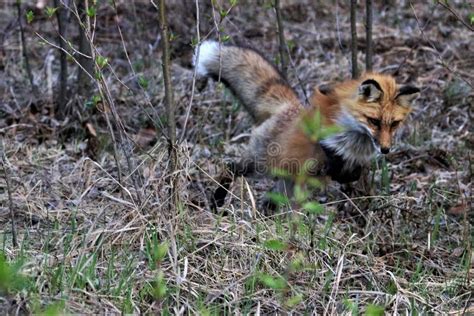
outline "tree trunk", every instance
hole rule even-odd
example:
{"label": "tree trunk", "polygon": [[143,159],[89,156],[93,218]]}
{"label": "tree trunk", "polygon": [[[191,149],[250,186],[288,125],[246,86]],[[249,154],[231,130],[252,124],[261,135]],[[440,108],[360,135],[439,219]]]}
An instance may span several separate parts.
{"label": "tree trunk", "polygon": [[351,61],[352,65],[352,78],[355,79],[359,76],[358,72],[357,51],[358,53],[357,44],[357,40],[356,19],[356,12],[357,0],[351,0],[350,14],[351,32],[351,53],[352,57]]}
{"label": "tree trunk", "polygon": [[58,97],[56,101],[56,107],[55,112],[58,118],[63,118],[66,113],[67,93],[67,79],[68,75],[67,62],[66,46],[64,40],[66,37],[66,29],[65,16],[66,12],[62,6],[59,0],[54,0],[54,4],[57,9],[56,15],[57,19],[58,27],[58,45],[63,49],[59,50],[60,56],[60,85],[59,90]]}
{"label": "tree trunk", "polygon": [[372,0],[366,0],[366,71],[372,71],[373,51],[372,33],[373,15]]}
{"label": "tree trunk", "polygon": [[[77,57],[78,62],[85,70],[79,69],[77,81],[77,90],[79,95],[89,97],[90,87],[91,89],[92,83],[88,75],[84,73],[84,70],[93,75],[93,60],[89,57],[91,57],[91,46],[85,34],[84,23],[78,21],[79,43],[79,51],[88,57],[81,55]],[[86,14],[84,4],[84,0],[77,0],[77,7],[79,16],[83,22]]]}
{"label": "tree trunk", "polygon": [[20,32],[21,41],[23,58],[24,59],[25,69],[28,79],[30,83],[33,95],[35,98],[38,94],[38,90],[34,82],[30,64],[29,62],[29,58],[26,47],[27,47],[26,40],[24,33],[21,5],[21,0],[17,0],[16,3],[17,8],[18,20]]}
{"label": "tree trunk", "polygon": [[274,5],[277,21],[277,26],[279,38],[279,47],[281,63],[281,71],[284,77],[286,77],[287,73],[288,63],[288,58],[286,46],[286,43],[284,35],[284,28],[283,26],[281,13],[280,6],[280,0],[275,0]]}
{"label": "tree trunk", "polygon": [[161,0],[159,4],[159,19],[161,32],[162,52],[162,62],[163,76],[165,88],[165,99],[167,115],[168,133],[168,148],[170,160],[170,192],[171,198],[170,205],[170,209],[174,209],[178,201],[178,196],[176,188],[176,177],[174,174],[177,168],[176,132],[175,115],[175,109],[173,97],[173,91],[170,72],[170,56],[169,37],[168,26],[166,18],[165,0]]}

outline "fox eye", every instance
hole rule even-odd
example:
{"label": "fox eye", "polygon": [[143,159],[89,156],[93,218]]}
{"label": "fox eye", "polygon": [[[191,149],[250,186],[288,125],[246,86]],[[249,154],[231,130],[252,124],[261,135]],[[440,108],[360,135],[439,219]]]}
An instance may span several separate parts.
{"label": "fox eye", "polygon": [[379,119],[375,119],[373,118],[367,117],[368,122],[374,126],[378,128],[380,128],[381,124],[381,121]]}
{"label": "fox eye", "polygon": [[392,121],[391,128],[393,129],[398,127],[401,122],[402,121],[394,121],[393,123]]}

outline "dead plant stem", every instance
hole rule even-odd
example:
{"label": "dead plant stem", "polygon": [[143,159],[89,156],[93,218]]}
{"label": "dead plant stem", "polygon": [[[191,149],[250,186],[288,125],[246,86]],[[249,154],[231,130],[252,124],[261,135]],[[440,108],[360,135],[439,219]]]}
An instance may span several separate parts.
{"label": "dead plant stem", "polygon": [[165,0],[161,0],[159,3],[159,18],[161,34],[162,48],[162,64],[165,94],[165,100],[168,122],[167,121],[168,129],[168,149],[170,160],[170,175],[169,179],[171,200],[170,209],[174,209],[177,205],[178,201],[178,193],[176,189],[177,178],[175,172],[177,169],[177,159],[176,136],[175,107],[173,97],[173,89],[171,81],[170,66],[170,57],[169,36],[168,25],[166,15]]}
{"label": "dead plant stem", "polygon": [[18,247],[16,228],[15,219],[15,214],[13,201],[12,196],[11,184],[9,176],[7,169],[7,161],[4,149],[3,141],[2,140],[0,151],[1,149],[2,161],[2,165],[4,173],[4,177],[5,179],[8,196],[9,205],[12,235],[12,241],[14,248]]}

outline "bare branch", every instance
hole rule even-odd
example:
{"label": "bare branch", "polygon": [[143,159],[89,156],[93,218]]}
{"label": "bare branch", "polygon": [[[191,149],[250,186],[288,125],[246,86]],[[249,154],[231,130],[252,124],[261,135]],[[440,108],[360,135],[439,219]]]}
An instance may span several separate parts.
{"label": "bare branch", "polygon": [[[194,97],[196,81],[197,72],[197,68],[195,66],[194,68],[192,82],[191,94],[189,103],[186,112],[185,120],[183,126],[183,128],[180,139],[180,143],[183,141],[186,134],[186,131],[187,123],[189,119],[190,112]],[[199,1],[195,0],[196,14],[196,30],[197,42],[196,51],[197,49],[196,55],[196,59],[195,63],[198,64],[199,62],[200,39],[200,20],[199,5]]]}
{"label": "bare branch", "polygon": [[437,3],[452,13],[456,18],[459,21],[471,31],[474,31],[474,28],[465,21],[459,15],[454,9],[450,7],[447,1],[446,2],[440,1],[438,0]]}
{"label": "bare branch", "polygon": [[410,4],[412,10],[416,21],[420,32],[422,36],[430,45],[433,50],[436,54],[441,65],[445,67],[448,71],[454,74],[460,79],[462,80],[472,88],[474,88],[474,87],[473,83],[468,80],[462,76],[461,77],[460,72],[452,68],[451,68],[449,64],[445,62],[441,54],[437,49],[436,47],[430,39],[430,38],[425,35],[424,28],[422,26],[415,9],[413,5],[414,4]]}

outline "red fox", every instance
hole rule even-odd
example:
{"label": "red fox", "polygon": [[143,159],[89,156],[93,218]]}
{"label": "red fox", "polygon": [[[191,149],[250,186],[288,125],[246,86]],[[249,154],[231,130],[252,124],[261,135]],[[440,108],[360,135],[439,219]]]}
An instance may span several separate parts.
{"label": "red fox", "polygon": [[[196,49],[193,62],[198,75],[212,77],[223,82],[241,101],[254,120],[256,125],[252,132],[247,150],[240,161],[229,164],[230,174],[237,176],[252,173],[267,173],[275,168],[285,170],[288,174],[296,176],[303,171],[317,177],[328,177],[341,183],[345,183],[357,180],[360,176],[362,168],[366,167],[377,153],[387,154],[390,150],[394,133],[411,111],[410,102],[420,93],[417,87],[397,85],[393,76],[376,73],[365,73],[359,79],[342,82],[323,89],[315,88],[310,100],[310,107],[304,107],[291,87],[275,67],[257,52],[251,49],[235,46],[229,46],[213,41],[205,41]],[[314,139],[303,127],[304,123],[315,118],[319,110],[322,126],[339,126],[341,130],[323,139]],[[216,191],[215,200],[216,206],[221,206],[233,177],[229,176],[222,179],[220,188]],[[309,169],[304,167],[309,160],[313,163]]]}

